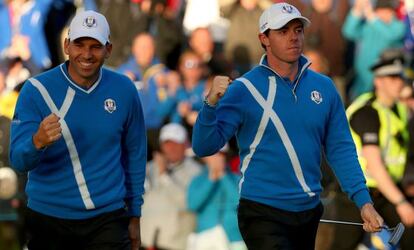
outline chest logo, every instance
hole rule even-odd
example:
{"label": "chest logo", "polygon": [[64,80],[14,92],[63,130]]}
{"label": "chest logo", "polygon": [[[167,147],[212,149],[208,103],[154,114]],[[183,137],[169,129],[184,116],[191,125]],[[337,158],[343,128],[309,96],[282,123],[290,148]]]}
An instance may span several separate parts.
{"label": "chest logo", "polygon": [[107,112],[112,113],[116,110],[116,104],[114,100],[109,98],[104,101],[104,107]]}
{"label": "chest logo", "polygon": [[323,100],[321,93],[319,93],[319,92],[315,90],[311,92],[311,100],[315,102],[316,104],[320,104]]}

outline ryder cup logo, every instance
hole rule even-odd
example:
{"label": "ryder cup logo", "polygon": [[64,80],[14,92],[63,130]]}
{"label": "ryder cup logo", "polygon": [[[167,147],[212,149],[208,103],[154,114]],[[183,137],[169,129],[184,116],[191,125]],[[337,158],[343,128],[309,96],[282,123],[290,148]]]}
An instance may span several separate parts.
{"label": "ryder cup logo", "polygon": [[116,104],[114,100],[110,99],[106,99],[104,102],[104,107],[107,112],[112,113],[116,110]]}
{"label": "ryder cup logo", "polygon": [[282,12],[286,13],[290,13],[289,14],[293,12],[293,7],[290,5],[284,5],[282,8]]}
{"label": "ryder cup logo", "polygon": [[315,102],[316,104],[320,104],[321,103],[323,99],[321,94],[317,91],[315,91],[315,90],[311,92],[311,100]]}
{"label": "ryder cup logo", "polygon": [[84,26],[88,28],[96,27],[97,25],[96,20],[93,16],[89,16],[85,18],[83,23],[83,27]]}

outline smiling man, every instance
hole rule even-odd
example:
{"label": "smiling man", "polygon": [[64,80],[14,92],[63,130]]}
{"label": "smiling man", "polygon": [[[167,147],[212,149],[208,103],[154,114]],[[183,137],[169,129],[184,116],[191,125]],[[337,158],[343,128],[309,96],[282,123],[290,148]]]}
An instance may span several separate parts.
{"label": "smiling man", "polygon": [[214,155],[234,134],[237,138],[240,154],[242,178],[239,185],[241,198],[238,209],[239,227],[248,249],[314,249],[316,232],[323,209],[320,199],[322,189],[320,168],[322,151],[324,151],[344,190],[359,208],[364,224],[364,229],[370,232],[379,231],[383,221],[374,208],[361,170],[341,99],[331,79],[309,69],[310,62],[302,55],[304,42],[304,28],[311,23],[292,5],[285,3],[271,5],[260,17],[258,38],[265,51],[259,65],[231,83],[229,77],[221,76],[215,78],[193,130],[193,150],[199,156]]}
{"label": "smiling man", "polygon": [[20,93],[11,127],[11,144],[10,157],[13,166],[16,170],[29,173],[26,189],[28,197],[27,228],[30,234],[29,250],[72,249],[138,250],[140,243],[140,220],[146,160],[146,137],[143,116],[137,90],[133,84],[127,77],[109,70],[102,66],[111,53],[112,45],[109,40],[110,30],[106,18],[93,10],[77,13],[71,22],[68,36],[64,42],[64,51],[69,57],[68,61],[44,73],[29,79]]}

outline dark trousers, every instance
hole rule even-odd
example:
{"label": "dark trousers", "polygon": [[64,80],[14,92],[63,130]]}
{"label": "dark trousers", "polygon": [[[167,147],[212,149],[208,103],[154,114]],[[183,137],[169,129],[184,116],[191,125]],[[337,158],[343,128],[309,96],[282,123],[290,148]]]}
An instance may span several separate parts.
{"label": "dark trousers", "polygon": [[301,212],[292,212],[279,209],[241,198],[238,210],[238,218],[239,228],[243,238],[249,250],[310,250],[315,248],[315,241],[318,225],[323,212],[323,207],[321,203],[312,209]]}
{"label": "dark trousers", "polygon": [[128,232],[129,218],[126,213],[125,209],[121,209],[100,215],[94,218],[78,220],[71,220],[56,218],[39,213],[28,208],[26,217],[27,221],[26,225],[29,235],[28,249],[31,250],[118,250],[130,250],[130,242]]}

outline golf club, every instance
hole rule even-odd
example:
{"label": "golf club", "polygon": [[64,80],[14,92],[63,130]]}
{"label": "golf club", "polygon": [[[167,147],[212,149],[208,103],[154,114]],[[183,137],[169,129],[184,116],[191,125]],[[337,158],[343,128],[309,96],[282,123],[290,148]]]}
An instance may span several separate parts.
{"label": "golf club", "polygon": [[[389,244],[393,246],[396,246],[400,240],[405,229],[404,225],[400,222],[395,227],[391,228],[387,227],[389,226],[384,225],[380,228],[382,228],[388,231],[392,232],[389,240],[388,241]],[[363,226],[363,223],[350,222],[344,221],[339,221],[333,220],[321,219],[320,222],[323,223],[339,224],[348,225],[359,226]]]}

